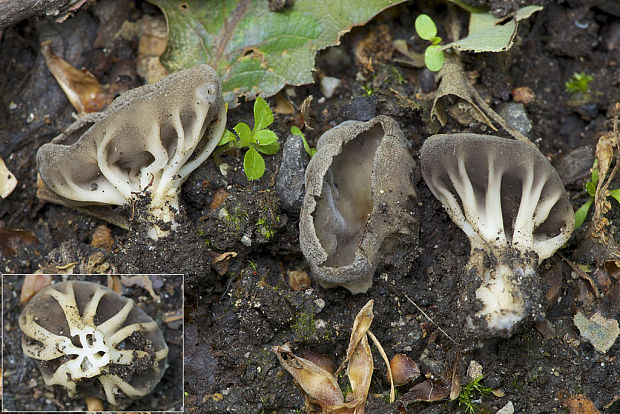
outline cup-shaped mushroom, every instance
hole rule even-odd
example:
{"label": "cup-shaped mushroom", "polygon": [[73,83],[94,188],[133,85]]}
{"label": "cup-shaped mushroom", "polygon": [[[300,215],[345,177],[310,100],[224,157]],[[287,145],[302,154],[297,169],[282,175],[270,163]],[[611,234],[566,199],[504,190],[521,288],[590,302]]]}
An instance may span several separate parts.
{"label": "cup-shaped mushroom", "polygon": [[[492,335],[509,336],[522,321],[542,316],[542,304],[539,278],[537,274],[538,264],[567,242],[574,228],[574,213],[567,194],[557,173],[546,158],[533,146],[522,142],[491,136],[471,134],[434,135],[424,142],[420,155],[422,174],[426,183],[436,198],[441,202],[451,218],[465,233],[470,240],[471,252],[466,274],[461,281],[464,302],[472,304],[478,299],[483,307],[466,320]],[[471,294],[471,286],[475,287],[475,295]]]}
{"label": "cup-shaped mushroom", "polygon": [[[380,260],[386,256],[398,254],[398,248],[417,243],[418,227],[416,199],[412,171],[415,164],[408,151],[403,134],[394,120],[385,116],[379,116],[367,122],[347,121],[323,134],[318,141],[316,153],[307,167],[305,181],[306,190],[300,216],[300,247],[313,273],[323,287],[343,286],[355,294],[366,292],[372,284],[372,278]],[[399,250],[411,252],[414,248]]]}
{"label": "cup-shaped mushroom", "polygon": [[[206,160],[217,144],[225,128],[226,112],[217,75],[208,65],[199,65],[192,68],[174,73],[156,83],[131,90],[118,97],[105,111],[84,116],[49,143],[42,146],[37,153],[37,165],[42,180],[55,197],[49,200],[72,206],[80,206],[96,204],[124,205],[140,194],[150,193],[151,200],[149,212],[153,222],[160,221],[175,226],[174,211],[178,211],[178,192],[181,185],[193,170]],[[168,234],[154,224],[149,234],[154,239]]]}
{"label": "cup-shaped mushroom", "polygon": [[97,283],[77,281],[68,281],[55,284],[39,292],[26,306],[19,318],[19,325],[22,331],[22,348],[25,355],[36,360],[47,385],[60,385],[66,389],[70,397],[77,398],[92,396],[106,400],[115,407],[123,407],[133,400],[150,393],[161,379],[167,366],[168,347],[157,324],[130,299],[124,297]]}

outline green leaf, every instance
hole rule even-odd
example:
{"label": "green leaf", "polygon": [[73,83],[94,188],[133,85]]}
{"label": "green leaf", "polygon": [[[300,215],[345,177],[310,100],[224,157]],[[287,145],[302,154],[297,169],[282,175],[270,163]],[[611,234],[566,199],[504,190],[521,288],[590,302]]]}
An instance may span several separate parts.
{"label": "green leaf", "polygon": [[241,141],[243,142],[244,146],[248,146],[249,148],[251,141],[252,143],[252,132],[247,124],[240,122],[233,128],[238,135]]}
{"label": "green leaf", "polygon": [[429,70],[436,72],[440,70],[443,65],[444,61],[444,53],[441,46],[437,45],[431,45],[426,48],[424,57],[425,65]]}
{"label": "green leaf", "polygon": [[311,148],[306,139],[305,136],[301,130],[296,126],[292,126],[291,128],[291,132],[292,134],[300,136],[302,140],[304,148],[308,155],[312,158],[316,152],[316,148]]}
{"label": "green leaf", "polygon": [[272,124],[274,120],[273,114],[271,108],[265,100],[259,96],[256,99],[254,103],[254,121],[255,119],[254,131],[260,130],[265,128]]}
{"label": "green leaf", "polygon": [[225,145],[230,142],[235,142],[237,141],[237,137],[234,133],[227,129],[223,134],[219,141],[218,146],[222,146]]}
{"label": "green leaf", "polygon": [[238,97],[245,95],[252,99],[258,95],[265,97],[272,96],[287,84],[296,85],[312,83],[315,56],[319,50],[339,43],[339,38],[354,26],[363,25],[386,8],[405,2],[403,0],[295,0],[292,6],[280,12],[270,12],[266,0],[149,0],[163,10],[168,26],[168,46],[161,61],[172,72],[206,63],[215,68],[221,79],[224,97],[227,102],[236,105]]}
{"label": "green leaf", "polygon": [[542,10],[542,6],[527,6],[517,11],[515,17],[507,21],[504,19],[498,19],[489,13],[471,13],[470,18],[468,36],[464,38],[444,46],[444,49],[452,47],[458,50],[478,52],[500,52],[508,50],[512,45],[516,34],[518,21],[522,20],[529,17],[535,12]]}
{"label": "green leaf", "polygon": [[598,158],[597,160],[596,158],[591,171],[591,182],[596,186],[598,183],[599,178],[598,169]]}
{"label": "green leaf", "polygon": [[264,175],[265,167],[265,163],[263,157],[253,148],[249,148],[246,152],[244,158],[244,171],[248,180],[256,180],[260,178]]}
{"label": "green leaf", "polygon": [[590,181],[588,181],[587,183],[586,181],[585,187],[587,192],[590,197],[594,197],[596,192],[596,184]]}
{"label": "green leaf", "polygon": [[437,30],[436,26],[431,17],[425,14],[420,14],[415,21],[415,28],[416,32],[420,38],[424,39],[429,41],[437,35]]}
{"label": "green leaf", "polygon": [[615,189],[617,190],[613,190],[609,191],[609,195],[615,199],[619,204],[620,202],[620,189]]}
{"label": "green leaf", "polygon": [[593,200],[591,197],[590,199],[575,212],[575,229],[579,228],[582,225],[585,220]]}
{"label": "green leaf", "polygon": [[272,155],[276,153],[280,150],[280,145],[278,141],[275,141],[268,145],[264,146],[260,146],[256,148],[259,152],[269,155]]}
{"label": "green leaf", "polygon": [[278,140],[277,134],[270,130],[264,129],[256,132],[253,137],[254,142],[260,146],[267,146]]}

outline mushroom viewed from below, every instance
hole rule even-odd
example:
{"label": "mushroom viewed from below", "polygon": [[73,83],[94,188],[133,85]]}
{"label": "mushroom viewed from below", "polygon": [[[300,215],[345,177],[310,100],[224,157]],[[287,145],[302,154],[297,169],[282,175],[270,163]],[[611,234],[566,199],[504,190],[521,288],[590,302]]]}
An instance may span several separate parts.
{"label": "mushroom viewed from below", "polygon": [[[466,328],[486,336],[510,336],[523,321],[543,317],[542,296],[537,268],[540,262],[549,257],[569,239],[574,227],[574,215],[572,207],[558,174],[548,161],[535,147],[522,142],[492,136],[460,134],[430,136],[424,143],[420,154],[422,174],[426,183],[437,199],[441,202],[451,218],[465,233],[470,241],[471,251],[465,274],[460,278],[462,301],[475,307],[475,315],[465,315]],[[480,300],[482,307],[474,304]]]}
{"label": "mushroom viewed from below", "polygon": [[156,83],[131,90],[118,97],[105,111],[86,115],[82,117],[61,134],[38,150],[36,158],[38,170],[47,190],[38,192],[41,198],[73,207],[92,205],[125,205],[142,193],[150,195],[149,220],[153,222],[148,235],[155,240],[168,234],[158,223],[167,223],[175,229],[174,213],[178,210],[178,192],[181,185],[191,172],[204,162],[218,143],[226,125],[226,111],[217,74],[208,65],[199,65],[192,68],[174,73]]}
{"label": "mushroom viewed from below", "polygon": [[307,166],[305,180],[306,191],[300,216],[300,247],[314,275],[323,287],[343,286],[354,294],[366,292],[372,286],[372,278],[379,262],[388,260],[400,268],[401,263],[411,263],[411,255],[415,254],[418,234],[417,200],[413,182],[413,168],[415,164],[408,151],[403,134],[395,121],[387,116],[379,116],[367,122],[347,121],[324,133],[318,141],[316,153]]}
{"label": "mushroom viewed from below", "polygon": [[22,348],[25,355],[37,361],[46,384],[63,386],[71,398],[94,397],[106,400],[114,407],[123,408],[130,402],[151,392],[159,382],[167,367],[168,347],[157,324],[130,299],[121,296],[96,282],[68,281],[55,284],[39,292],[24,309],[19,318],[19,325],[22,331]]}

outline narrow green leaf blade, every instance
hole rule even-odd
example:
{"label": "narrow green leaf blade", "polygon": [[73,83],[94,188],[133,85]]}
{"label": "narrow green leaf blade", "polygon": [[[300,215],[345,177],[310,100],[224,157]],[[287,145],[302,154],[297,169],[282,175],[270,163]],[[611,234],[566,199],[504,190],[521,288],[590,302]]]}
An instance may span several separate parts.
{"label": "narrow green leaf blade", "polygon": [[311,148],[306,139],[305,136],[301,130],[296,126],[292,126],[291,128],[291,132],[292,134],[300,136],[302,140],[304,148],[307,154],[312,158],[316,152],[316,148]]}
{"label": "narrow green leaf blade", "polygon": [[240,139],[244,145],[249,147],[252,139],[252,132],[247,124],[241,122],[234,126],[233,128],[238,135]]}
{"label": "narrow green leaf blade", "polygon": [[593,201],[593,199],[591,198],[575,212],[575,229],[579,228],[584,222],[587,216],[589,209],[590,208]]}
{"label": "narrow green leaf blade", "polygon": [[248,180],[256,180],[260,178],[264,175],[265,167],[265,163],[263,157],[253,148],[249,148],[246,152],[244,158],[244,171]]}
{"label": "narrow green leaf blade", "polygon": [[253,109],[255,122],[254,131],[257,131],[265,128],[272,124],[274,119],[272,111],[269,105],[263,98],[259,96],[255,100]]}

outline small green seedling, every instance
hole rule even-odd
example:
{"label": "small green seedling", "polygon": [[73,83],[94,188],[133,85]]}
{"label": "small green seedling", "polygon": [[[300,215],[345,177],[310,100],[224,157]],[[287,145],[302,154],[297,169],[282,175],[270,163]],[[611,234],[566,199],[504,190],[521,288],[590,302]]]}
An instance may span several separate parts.
{"label": "small green seedling", "polygon": [[[585,184],[586,191],[589,197],[589,198],[575,213],[575,229],[579,228],[584,222],[586,218],[590,208],[594,201],[597,186],[599,178],[598,171],[598,161],[599,160],[595,159],[593,166],[591,170],[592,171],[590,180]],[[620,203],[620,189],[610,190],[608,194]]]}
{"label": "small green seedling", "polygon": [[476,406],[473,401],[476,399],[493,392],[493,389],[482,385],[481,382],[485,375],[480,375],[475,379],[466,384],[461,390],[458,397],[458,403],[459,407],[464,407],[466,413],[470,414],[474,414],[476,411]]}
{"label": "small green seedling", "polygon": [[437,36],[437,28],[431,17],[425,14],[420,14],[415,21],[415,30],[419,37],[432,43],[425,50],[424,58],[425,66],[430,70],[436,72],[440,70],[444,62],[444,52],[442,48],[439,44],[442,39]]}
{"label": "small green seedling", "polygon": [[574,73],[571,79],[565,83],[565,87],[567,92],[574,94],[580,93],[585,95],[590,93],[590,84],[593,80],[592,76],[584,72],[580,72],[578,73]]}
{"label": "small green seedling", "polygon": [[291,133],[295,135],[300,136],[302,139],[304,148],[307,154],[312,158],[317,151],[316,148],[314,148],[310,147],[302,131],[296,126],[292,126],[291,129]]}
{"label": "small green seedling", "polygon": [[233,148],[248,148],[244,156],[244,171],[248,180],[255,180],[260,178],[264,175],[265,169],[265,162],[260,153],[271,155],[277,153],[280,147],[276,133],[266,128],[272,124],[274,120],[273,113],[267,102],[262,97],[257,97],[255,101],[253,110],[254,114],[254,127],[251,131],[247,124],[241,122],[233,127],[234,133],[228,130],[223,134],[218,145],[220,148],[226,146],[225,150]]}

